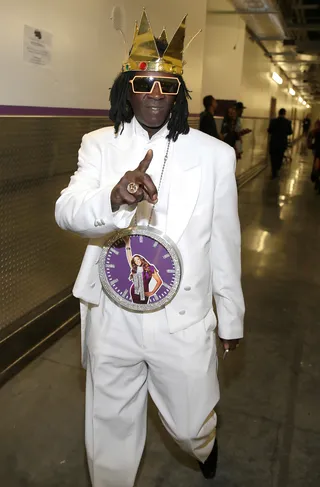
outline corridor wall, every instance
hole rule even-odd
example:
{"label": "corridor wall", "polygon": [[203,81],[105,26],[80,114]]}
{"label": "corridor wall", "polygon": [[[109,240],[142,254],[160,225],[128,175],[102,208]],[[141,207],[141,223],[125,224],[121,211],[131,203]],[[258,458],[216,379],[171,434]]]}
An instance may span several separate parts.
{"label": "corridor wall", "polygon": [[[108,109],[109,88],[120,69],[125,56],[125,48],[120,34],[115,31],[110,20],[112,9],[115,4],[121,7],[124,19],[123,28],[128,44],[127,49],[131,46],[135,21],[140,20],[143,7],[145,6],[156,36],[161,33],[164,23],[171,37],[185,14],[189,13],[187,24],[187,41],[200,29],[205,29],[206,9],[206,0],[191,1],[181,0],[172,1],[164,0],[160,4],[152,0],[141,1],[137,0],[58,0],[52,2],[40,2],[36,0],[2,0],[0,22],[0,60],[1,66],[0,89],[0,105],[59,107],[95,109]],[[200,35],[187,51],[185,77],[188,84],[194,93],[190,105],[191,112],[199,113],[202,84],[202,68],[204,44],[204,35]],[[51,62],[45,67],[29,63],[24,60],[24,29],[25,25],[47,32],[52,35]]]}
{"label": "corridor wall", "polygon": [[[264,53],[257,43],[252,40],[247,32],[245,35],[242,77],[240,87],[241,99],[247,107],[246,116],[255,117],[269,118],[271,97],[277,98],[277,111],[281,108],[287,109],[287,117],[292,118],[293,109],[297,109],[298,118],[302,120],[305,109],[298,101],[298,92],[294,98],[288,92],[290,85],[284,75],[270,60]],[[275,70],[283,79],[283,85],[278,85],[272,78],[272,74]]]}

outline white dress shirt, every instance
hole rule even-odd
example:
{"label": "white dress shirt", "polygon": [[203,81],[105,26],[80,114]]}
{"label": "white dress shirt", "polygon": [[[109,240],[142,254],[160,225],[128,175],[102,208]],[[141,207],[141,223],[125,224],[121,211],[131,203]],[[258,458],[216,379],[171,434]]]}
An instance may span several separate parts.
{"label": "white dress shirt", "polygon": [[[133,121],[136,143],[142,146],[145,155],[150,148],[153,152],[153,157],[149,167],[147,173],[151,178],[158,190],[165,157],[169,142],[167,138],[168,130],[166,125],[150,139],[146,130],[134,119]],[[150,225],[155,228],[159,229],[160,231],[165,232],[169,197],[170,181],[170,171],[172,164],[172,144],[170,144],[168,157],[163,174],[160,190],[158,193],[158,201],[155,206]],[[153,205],[145,201],[138,204],[136,221],[138,225],[147,226],[152,210]]]}

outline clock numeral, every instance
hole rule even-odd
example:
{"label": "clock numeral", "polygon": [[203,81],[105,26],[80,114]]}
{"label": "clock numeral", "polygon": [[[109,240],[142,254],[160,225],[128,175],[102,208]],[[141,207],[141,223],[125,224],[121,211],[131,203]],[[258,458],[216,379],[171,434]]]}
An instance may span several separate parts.
{"label": "clock numeral", "polygon": [[171,290],[171,286],[166,283],[163,283],[163,285],[166,289]]}
{"label": "clock numeral", "polygon": [[122,294],[122,295],[125,299],[129,293],[128,289],[127,288]]}
{"label": "clock numeral", "polygon": [[106,267],[108,269],[115,269],[115,265],[113,264],[107,264]]}
{"label": "clock numeral", "polygon": [[110,285],[111,283],[111,286],[113,286],[119,282],[119,279],[114,279],[116,280],[111,281]]}
{"label": "clock numeral", "polygon": [[143,236],[139,236],[139,242],[142,243],[143,243],[143,240],[144,242]]}
{"label": "clock numeral", "polygon": [[159,244],[160,243],[155,241],[153,245],[153,248],[156,248]]}
{"label": "clock numeral", "polygon": [[167,269],[167,271],[166,272],[170,274],[174,274],[175,272],[175,270],[173,269]]}
{"label": "clock numeral", "polygon": [[154,301],[158,301],[159,299],[157,295],[158,294],[154,294],[153,299],[154,297]]}
{"label": "clock numeral", "polygon": [[170,254],[168,253],[164,255],[163,258],[165,260],[169,258],[170,256]]}
{"label": "clock numeral", "polygon": [[114,248],[111,248],[111,252],[115,254],[115,255],[119,255],[119,251]]}

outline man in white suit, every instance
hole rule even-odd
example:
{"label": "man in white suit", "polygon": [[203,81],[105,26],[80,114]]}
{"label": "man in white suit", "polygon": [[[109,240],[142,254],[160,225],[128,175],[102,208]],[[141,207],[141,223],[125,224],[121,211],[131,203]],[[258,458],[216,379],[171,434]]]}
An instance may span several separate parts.
{"label": "man in white suit", "polygon": [[[185,18],[169,46],[164,32],[159,40],[154,38],[147,18],[144,12],[129,58],[111,90],[111,117],[115,127],[101,129],[84,136],[79,153],[78,169],[56,203],[56,220],[60,227],[90,239],[74,289],[74,295],[80,299],[83,361],[87,369],[86,412],[86,446],[91,479],[94,487],[132,487],[144,448],[146,433],[147,392],[151,394],[165,427],[182,448],[197,459],[205,478],[214,478],[217,463],[216,416],[214,409],[219,399],[215,334],[216,318],[212,308],[212,296],[215,300],[219,322],[218,332],[225,351],[234,350],[243,334],[244,306],[240,280],[240,232],[238,216],[234,150],[224,143],[188,127],[188,91],[181,75]],[[152,313],[133,313],[122,308],[110,300],[104,291],[99,278],[98,263],[102,247],[110,232],[129,227],[135,218],[137,225],[146,225],[155,203],[151,226],[167,234],[179,249],[183,264],[183,273],[178,293],[167,306]]]}

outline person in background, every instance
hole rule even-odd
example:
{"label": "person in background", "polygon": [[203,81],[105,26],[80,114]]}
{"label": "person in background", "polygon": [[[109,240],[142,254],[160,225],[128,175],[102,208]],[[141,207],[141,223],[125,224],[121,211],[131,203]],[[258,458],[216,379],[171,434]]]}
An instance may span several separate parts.
{"label": "person in background", "polygon": [[238,139],[236,143],[235,150],[236,148],[237,159],[241,159],[243,151],[242,136],[243,136],[252,132],[252,130],[250,129],[242,129],[242,120],[241,120],[245,107],[242,102],[237,102],[235,106],[236,116],[237,117],[236,122],[236,131],[238,134]]}
{"label": "person in background", "polygon": [[314,158],[312,170],[311,175],[311,179],[315,186],[315,190],[320,193],[320,120],[317,120],[315,124],[314,129],[309,132],[308,139],[308,148],[313,151]]}
{"label": "person in background", "polygon": [[308,153],[308,136],[310,131],[311,125],[311,120],[309,114],[307,114],[302,123],[303,131],[303,137],[301,145],[301,155],[307,155]]}
{"label": "person in background", "polygon": [[282,165],[285,152],[288,146],[288,136],[293,134],[291,122],[286,117],[286,110],[283,108],[279,110],[279,114],[278,118],[272,119],[269,125],[268,132],[270,135],[269,154],[270,152],[272,171],[272,178],[276,178],[280,169]]}
{"label": "person in background", "polygon": [[201,113],[200,118],[200,123],[199,130],[205,133],[218,139],[220,138],[218,133],[214,116],[217,106],[217,102],[212,95],[204,96],[203,103],[205,110]]}
{"label": "person in background", "polygon": [[311,115],[307,114],[303,121],[303,134],[307,137],[309,133],[311,125],[311,121],[310,116]]}
{"label": "person in background", "polygon": [[238,140],[239,136],[236,130],[237,118],[236,111],[234,107],[229,107],[222,123],[221,132],[221,139],[226,143],[235,149],[237,140]]}

